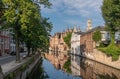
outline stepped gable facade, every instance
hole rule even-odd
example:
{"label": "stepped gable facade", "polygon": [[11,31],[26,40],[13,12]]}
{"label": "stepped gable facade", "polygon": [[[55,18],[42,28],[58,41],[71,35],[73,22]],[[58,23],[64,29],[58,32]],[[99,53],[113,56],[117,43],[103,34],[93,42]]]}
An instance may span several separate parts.
{"label": "stepped gable facade", "polygon": [[56,54],[60,52],[66,52],[70,49],[69,48],[65,42],[64,41],[64,37],[67,36],[68,33],[72,33],[72,32],[76,31],[76,27],[69,29],[68,27],[65,31],[61,32],[58,32],[54,34],[54,35],[50,37],[50,47],[49,48],[50,52],[48,53],[53,53],[54,52]]}

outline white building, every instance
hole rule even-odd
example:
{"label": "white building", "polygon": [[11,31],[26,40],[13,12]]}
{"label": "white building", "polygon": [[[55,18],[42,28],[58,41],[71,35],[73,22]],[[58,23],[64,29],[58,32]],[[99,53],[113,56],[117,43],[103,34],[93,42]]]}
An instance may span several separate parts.
{"label": "white building", "polygon": [[115,32],[115,37],[116,43],[120,42],[120,32]]}
{"label": "white building", "polygon": [[107,31],[102,31],[104,30],[100,31],[101,33],[101,40],[102,42],[109,41],[110,41],[111,37],[110,39],[110,33]]}
{"label": "white building", "polygon": [[10,36],[10,52],[15,52],[16,51],[16,47],[15,40],[14,41],[13,36]]}
{"label": "white building", "polygon": [[10,41],[9,33],[9,29],[3,29],[1,30],[0,31],[0,57],[2,55],[9,54],[10,50],[10,43],[9,39]]}
{"label": "white building", "polygon": [[71,40],[71,53],[74,54],[80,55],[80,34],[76,32],[77,33],[73,32],[75,33],[72,33]]}

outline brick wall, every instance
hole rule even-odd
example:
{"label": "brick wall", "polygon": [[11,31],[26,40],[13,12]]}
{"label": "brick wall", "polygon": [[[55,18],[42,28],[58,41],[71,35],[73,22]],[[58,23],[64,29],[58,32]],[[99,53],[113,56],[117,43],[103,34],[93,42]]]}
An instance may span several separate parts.
{"label": "brick wall", "polygon": [[57,51],[62,52],[66,52],[69,48],[65,42],[64,41],[64,37],[67,35],[64,33],[56,33],[55,35],[50,38],[50,46],[51,50],[56,51],[54,52],[59,52]]}
{"label": "brick wall", "polygon": [[94,33],[90,32],[88,33],[82,34],[80,38],[80,45],[81,49],[80,47],[82,53],[86,52],[87,53],[92,53],[94,48],[95,48],[95,43],[92,38],[92,34]]}
{"label": "brick wall", "polygon": [[92,54],[88,55],[90,54],[85,54],[86,57],[94,60],[102,63],[113,67],[119,69],[120,69],[120,55],[119,58],[117,61],[112,61],[112,57],[108,57],[106,54],[96,49],[94,49]]}

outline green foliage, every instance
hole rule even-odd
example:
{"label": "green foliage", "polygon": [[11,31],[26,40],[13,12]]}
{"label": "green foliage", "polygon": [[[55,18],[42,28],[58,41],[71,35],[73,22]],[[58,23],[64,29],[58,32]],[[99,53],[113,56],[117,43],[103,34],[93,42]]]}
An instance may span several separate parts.
{"label": "green foliage", "polygon": [[72,33],[68,33],[66,37],[64,37],[65,44],[66,43],[69,47],[70,49],[71,45],[71,39]]}
{"label": "green foliage", "polygon": [[98,49],[104,52],[109,55],[111,55],[113,60],[117,60],[120,54],[119,51],[120,53],[120,49],[115,45],[114,41],[115,37],[114,39],[114,33],[120,29],[120,0],[104,0],[103,2],[102,11],[103,17],[106,23],[107,28],[110,32],[111,34],[111,38],[112,38],[110,43],[111,44],[104,48],[100,48]]}
{"label": "green foliage", "polygon": [[0,0],[0,17],[1,15],[1,14],[3,10],[4,6],[2,0]]}
{"label": "green foliage", "polygon": [[39,3],[45,5],[46,8],[47,6],[49,9],[52,4],[48,1],[50,0],[39,0]]}
{"label": "green foliage", "polygon": [[[4,28],[6,25],[6,28],[10,28],[14,29],[12,31],[14,35],[13,35],[16,41],[16,46],[18,51],[19,47],[19,43],[22,42],[20,43],[25,43],[28,49],[32,48],[34,51],[38,49],[36,48],[41,48],[41,50],[46,49],[44,48],[48,48],[49,42],[49,35],[52,28],[52,25],[49,21],[48,23],[48,19],[41,16],[40,10],[40,6],[37,5],[45,5],[46,7],[50,7],[51,3],[50,4],[48,0],[39,0],[35,1],[31,0],[2,0],[4,4],[7,8],[6,7],[4,15],[5,23]],[[16,52],[17,54],[20,52]]]}
{"label": "green foliage", "polygon": [[70,59],[68,59],[63,66],[63,68],[67,71],[65,72],[71,73],[71,68],[70,70],[71,63]]}
{"label": "green foliage", "polygon": [[14,79],[15,75],[15,73],[13,72],[11,73],[6,76],[5,75],[5,79]]}
{"label": "green foliage", "polygon": [[2,22],[2,17],[4,12],[4,8],[3,10],[4,6],[2,0],[0,0],[0,26]]}
{"label": "green foliage", "polygon": [[93,33],[93,37],[92,37],[95,42],[99,42],[101,39],[101,34],[99,30],[98,30]]}
{"label": "green foliage", "polygon": [[120,29],[120,0],[103,0],[102,12],[104,20],[105,20],[106,24],[109,28],[109,30],[114,32],[119,29]]}
{"label": "green foliage", "polygon": [[120,53],[120,48],[117,47],[114,42],[114,39],[112,39],[110,45],[106,46],[108,47],[105,47],[101,48],[103,47],[98,48],[99,50],[105,53],[109,56],[112,56],[112,59],[113,61],[118,60]]}
{"label": "green foliage", "polygon": [[101,41],[99,47],[106,47],[110,44],[106,44],[102,42]]}

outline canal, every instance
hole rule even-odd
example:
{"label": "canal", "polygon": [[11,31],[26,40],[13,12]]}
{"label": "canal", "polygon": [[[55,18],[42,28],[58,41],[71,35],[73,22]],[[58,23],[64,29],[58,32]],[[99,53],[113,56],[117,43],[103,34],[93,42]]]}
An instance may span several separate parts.
{"label": "canal", "polygon": [[62,60],[60,56],[61,61],[58,59],[60,58],[53,55],[48,56],[50,55],[48,55],[45,60],[45,58],[44,57],[42,63],[33,75],[34,76],[30,78],[33,79],[120,79],[120,70],[118,70],[108,66],[102,64],[91,60],[89,59],[83,58],[79,56],[72,55],[72,57],[70,57],[70,65],[66,65],[68,66],[69,69],[70,67],[70,72],[67,72],[64,61],[67,62],[68,62],[69,58],[63,59]]}

